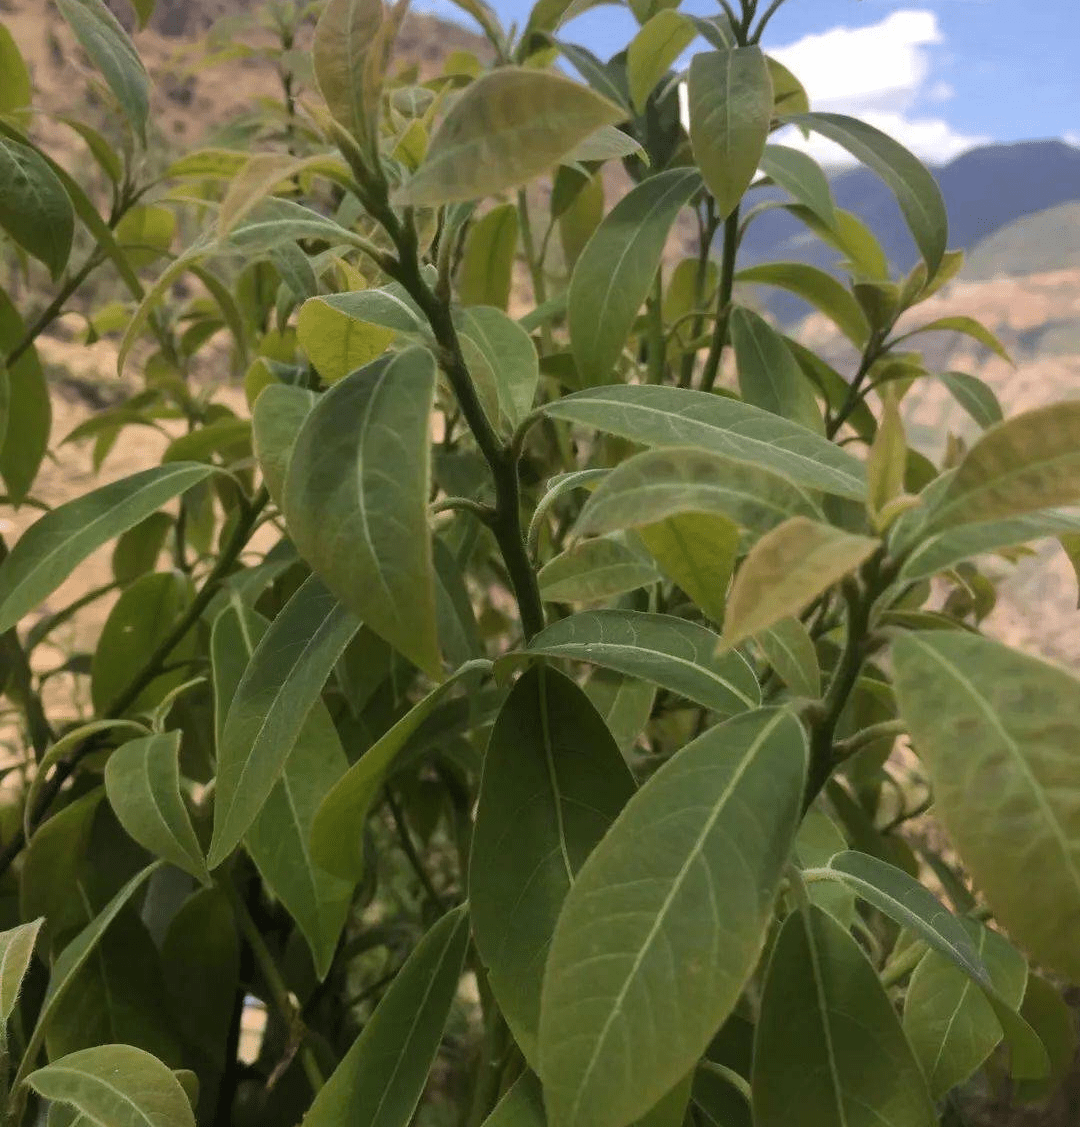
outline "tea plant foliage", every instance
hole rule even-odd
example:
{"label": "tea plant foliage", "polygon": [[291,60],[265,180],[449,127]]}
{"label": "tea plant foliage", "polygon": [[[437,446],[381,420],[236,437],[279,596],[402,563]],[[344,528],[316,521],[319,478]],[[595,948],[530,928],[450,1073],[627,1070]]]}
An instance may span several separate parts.
{"label": "tea plant foliage", "polygon": [[[0,501],[16,532],[0,548],[0,670],[4,787],[0,801],[0,1110],[5,1124],[551,1127],[864,1127],[954,1124],[980,1071],[1024,1101],[1052,1095],[1077,1044],[1061,987],[1080,984],[1080,684],[1073,674],[985,635],[1001,569],[1030,543],[1057,536],[1074,558],[1080,529],[1080,407],[1061,403],[1006,419],[992,390],[970,372],[933,370],[916,350],[922,333],[956,332],[1008,359],[994,335],[967,316],[932,320],[919,308],[960,270],[936,180],[906,148],[863,121],[813,109],[797,77],[768,54],[773,4],[723,2],[712,17],[627,0],[640,30],[608,61],[566,38],[579,4],[540,0],[520,27],[504,28],[484,0],[457,0],[482,37],[432,70],[401,63],[405,2],[276,3],[208,35],[205,64],[263,67],[280,90],[189,152],[168,151],[137,42],[155,4],[135,2],[133,34],[102,0],[56,0],[61,39],[97,90],[81,116],[63,118],[80,155],[49,148],[20,44],[0,25]],[[116,394],[68,435],[54,433],[40,344],[60,320],[117,355]],[[892,269],[870,227],[835,203],[828,175],[800,146],[800,132],[840,144],[893,192],[920,258],[906,274]],[[834,269],[739,260],[747,228],[781,207],[838,254]],[[906,401],[926,387],[953,396],[972,423],[937,462],[908,441]],[[817,355],[774,321],[762,299],[780,288],[831,320],[846,352]],[[102,479],[60,504],[42,471],[49,451],[83,450]],[[110,473],[115,448],[156,450],[133,475]]]}

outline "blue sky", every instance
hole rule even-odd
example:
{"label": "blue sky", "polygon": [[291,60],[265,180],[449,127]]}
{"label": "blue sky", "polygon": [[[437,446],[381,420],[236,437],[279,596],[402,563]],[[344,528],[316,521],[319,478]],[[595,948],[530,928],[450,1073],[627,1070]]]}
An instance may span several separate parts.
{"label": "blue sky", "polygon": [[[1080,146],[1080,0],[787,0],[771,23],[764,45],[792,68],[807,85],[816,108],[855,113],[887,130],[932,162],[941,162],[981,142],[1063,137]],[[605,58],[624,45],[637,25],[627,9],[607,5],[587,13],[566,26],[562,34]],[[524,22],[531,4],[528,0],[490,0],[504,22]],[[714,14],[719,6],[709,0],[683,0],[682,11]],[[416,0],[416,6],[448,15],[458,12],[448,0]],[[837,152],[822,148],[817,155],[831,161]]]}

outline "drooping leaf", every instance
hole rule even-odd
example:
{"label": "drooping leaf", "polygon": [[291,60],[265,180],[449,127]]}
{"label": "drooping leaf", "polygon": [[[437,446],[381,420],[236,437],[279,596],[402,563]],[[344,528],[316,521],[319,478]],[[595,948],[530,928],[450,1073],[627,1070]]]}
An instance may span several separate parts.
{"label": "drooping leaf", "polygon": [[360,626],[359,620],[332,595],[315,575],[302,585],[257,644],[230,701],[220,737],[214,811],[214,833],[208,857],[210,869],[222,863],[252,825],[282,773],[305,722],[336,662]]}
{"label": "drooping leaf", "polygon": [[0,633],[8,630],[40,605],[95,549],[131,528],[174,497],[214,473],[211,466],[194,463],[171,463],[139,472],[102,487],[50,511],[26,531],[0,566]]}
{"label": "drooping leaf", "polygon": [[137,51],[121,25],[102,0],[57,0],[57,7],[71,28],[76,38],[107,83],[136,134],[145,146],[147,121],[149,113],[149,78]]}
{"label": "drooping leaf", "polygon": [[580,534],[602,534],[649,524],[683,513],[698,512],[723,516],[736,525],[763,534],[792,516],[821,517],[817,503],[795,484],[773,472],[742,461],[696,449],[668,448],[642,453],[624,461],[602,480],[584,506],[574,530]]}
{"label": "drooping leaf", "polygon": [[36,149],[0,135],[0,226],[18,246],[47,266],[54,280],[60,277],[69,258],[74,234],[74,215],[71,203],[62,183]]}
{"label": "drooping leaf", "polygon": [[106,766],[105,777],[106,794],[118,820],[131,837],[155,855],[190,873],[205,884],[211,882],[205,860],[180,791],[179,759],[181,731],[173,731],[129,741],[112,753]]}
{"label": "drooping leaf", "polygon": [[786,120],[790,123],[813,131],[841,146],[880,177],[895,195],[931,278],[936,274],[943,261],[948,241],[948,219],[941,191],[934,177],[916,157],[896,141],[873,126],[848,116],[834,113],[813,112],[789,116]]}
{"label": "drooping leaf", "polygon": [[43,1098],[72,1105],[91,1123],[106,1127],[195,1127],[195,1118],[184,1088],[170,1069],[150,1053],[129,1045],[101,1045],[70,1054],[30,1074],[26,1081]]}
{"label": "drooping leaf", "polygon": [[1080,922],[1080,812],[1070,764],[1080,731],[1080,695],[1075,678],[1063,671],[977,635],[960,632],[918,632],[897,637],[893,645],[898,703],[913,743],[930,772],[936,808],[967,869],[1008,932],[1042,964],[1080,981],[1080,958],[1070,937]]}
{"label": "drooping leaf", "polygon": [[537,576],[541,594],[545,600],[557,602],[596,602],[657,582],[661,578],[646,555],[632,550],[624,541],[615,538],[600,537],[582,541],[556,556],[541,568]]}
{"label": "drooping leaf", "polygon": [[361,1033],[317,1096],[302,1122],[302,1127],[338,1127],[345,1122],[358,1127],[406,1127],[410,1123],[441,1040],[443,1029],[456,993],[469,937],[468,914],[463,906],[450,912],[430,929],[399,972]]}
{"label": "drooping leaf", "polygon": [[546,415],[606,431],[646,446],[690,446],[768,469],[807,489],[815,489],[861,500],[865,497],[865,471],[861,463],[845,451],[802,426],[737,400],[690,389],[641,385],[614,385],[578,392],[546,404],[543,409]]}
{"label": "drooping leaf", "polygon": [[[322,980],[328,970],[348,912],[353,884],[327,873],[311,856],[310,842],[312,827],[319,804],[346,772],[348,763],[325,705],[318,699],[308,708],[294,698],[289,706],[289,722],[298,728],[278,778],[244,837],[244,843],[266,883],[293,917],[310,946],[317,976]],[[291,610],[294,628],[307,615],[318,611],[309,597],[294,605],[292,600],[271,626],[259,615],[235,601],[215,620],[211,641],[215,702],[215,728],[220,757],[230,716],[241,689],[250,694],[250,673],[256,653],[265,655],[273,649],[273,637],[283,638],[275,628]],[[247,695],[238,707],[257,713],[261,705],[255,696]],[[317,696],[322,687],[316,671],[307,688]],[[341,645],[340,635],[323,658],[323,664]],[[293,665],[293,678],[300,666]]]}
{"label": "drooping leaf", "polygon": [[552,168],[562,158],[603,125],[619,123],[625,112],[592,90],[555,73],[507,66],[496,69],[472,83],[453,107],[432,137],[425,159],[413,178],[398,193],[397,202],[423,206],[478,199],[524,184]]}
{"label": "drooping leaf", "polygon": [[696,36],[697,30],[691,21],[678,12],[666,8],[657,12],[645,22],[628,46],[626,58],[628,86],[632,104],[639,113],[643,111],[648,97],[673,64]]}
{"label": "drooping leaf", "polygon": [[460,302],[465,306],[475,305],[492,306],[505,311],[509,303],[519,236],[518,209],[512,204],[503,204],[493,208],[472,224],[466,238],[457,279],[457,291]]}
{"label": "drooping leaf", "polygon": [[329,872],[346,879],[359,880],[364,868],[362,836],[359,831],[383,785],[392,763],[409,738],[432,713],[459,680],[490,669],[489,662],[478,660],[458,669],[454,675],[435,688],[370,747],[324,798],[314,818],[311,835],[312,854],[315,861]]}
{"label": "drooping leaf", "polygon": [[871,964],[850,934],[822,909],[814,906],[791,914],[782,927],[768,968],[755,1040],[752,1086],[755,1127],[786,1127],[794,1122],[810,1127],[881,1127],[936,1127],[938,1118],[924,1079],[891,1004]]}
{"label": "drooping leaf", "polygon": [[690,1071],[737,1000],[760,955],[779,882],[795,836],[807,762],[806,736],[797,719],[783,710],[759,710],[712,728],[669,760],[631,800],[579,872],[557,924],[545,975],[540,1020],[540,1069],[549,1117],[560,1127],[621,1127],[647,1111]]}
{"label": "drooping leaf", "polygon": [[724,647],[731,647],[800,611],[817,596],[849,573],[880,547],[880,541],[797,516],[778,526],[755,543],[736,575],[728,601],[723,640]]}
{"label": "drooping leaf", "polygon": [[738,526],[725,516],[708,512],[691,511],[677,513],[637,529],[637,534],[666,576],[681,588],[712,622],[718,625],[722,623],[728,588],[737,558],[740,536]]}
{"label": "drooping leaf", "polygon": [[757,46],[698,53],[691,62],[688,84],[690,137],[695,159],[716,202],[719,218],[726,218],[735,210],[754,176],[765,148],[773,107],[773,88],[765,57]]}
{"label": "drooping leaf", "polygon": [[[903,1028],[921,1065],[933,1097],[938,1100],[957,1085],[968,1079],[986,1060],[1003,1037],[1002,1028],[989,1001],[967,975],[950,960],[935,951],[929,951],[913,973],[905,996]],[[973,935],[979,955],[1002,999],[1015,1010],[1020,1008],[1027,978],[1027,966],[1023,956],[996,932],[972,922],[969,929]]]}
{"label": "drooping leaf", "polygon": [[608,383],[637,315],[653,283],[672,224],[683,207],[701,187],[700,175],[695,169],[679,168],[655,174],[630,191],[607,215],[585,247],[575,265],[569,289],[568,310],[571,346],[578,372],[586,386]]}
{"label": "drooping leaf", "polygon": [[295,442],[282,498],[287,525],[295,546],[338,599],[361,620],[432,677],[441,676],[437,639],[433,568],[427,510],[430,470],[429,418],[435,389],[435,361],[425,348],[411,348],[356,371],[325,394],[306,419]]}
{"label": "drooping leaf", "polygon": [[471,850],[469,896],[474,938],[489,975],[490,985],[525,1057],[535,1065],[543,967],[562,903],[579,869],[635,790],[633,779],[610,733],[580,688],[553,668],[532,667],[520,678],[500,711],[488,743]]}
{"label": "drooping leaf", "polygon": [[869,326],[856,298],[830,274],[807,264],[796,262],[776,262],[747,267],[738,272],[735,279],[737,283],[775,286],[795,294],[825,314],[857,348],[863,348],[869,335]]}
{"label": "drooping leaf", "polygon": [[338,309],[323,298],[314,297],[304,303],[297,318],[296,326],[299,343],[325,383],[330,384],[336,383],[352,372],[374,361],[385,351],[396,335],[393,330],[359,320]]}
{"label": "drooping leaf", "polygon": [[252,415],[252,434],[254,451],[268,491],[275,504],[281,509],[283,488],[297,435],[303,423],[317,401],[317,394],[307,389],[284,384],[270,384],[258,395]]}
{"label": "drooping leaf", "polygon": [[811,384],[785,343],[783,337],[758,315],[745,308],[738,307],[731,313],[730,324],[731,338],[735,353],[739,384],[744,400],[771,413],[787,418],[819,434],[825,433],[821,412]]}
{"label": "drooping leaf", "polygon": [[712,631],[689,621],[666,615],[610,609],[582,612],[548,626],[531,640],[525,653],[587,662],[656,684],[726,716],[754,708],[760,702],[760,691],[746,660],[736,652],[714,657],[719,639]]}

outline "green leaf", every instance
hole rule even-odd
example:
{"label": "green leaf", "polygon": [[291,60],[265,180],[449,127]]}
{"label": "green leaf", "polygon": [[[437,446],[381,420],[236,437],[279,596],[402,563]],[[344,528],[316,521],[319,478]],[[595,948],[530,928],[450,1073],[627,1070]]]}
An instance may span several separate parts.
{"label": "green leaf", "polygon": [[26,531],[0,566],[0,634],[9,629],[46,600],[95,549],[134,526],[171,499],[215,472],[211,466],[191,463],[174,463],[148,469],[107,485],[50,511]]}
{"label": "green leaf", "polygon": [[649,95],[696,36],[698,31],[687,17],[670,9],[663,9],[655,14],[642,26],[628,46],[626,60],[628,85],[632,104],[639,113],[643,112]]}
{"label": "green leaf", "polygon": [[54,281],[60,277],[69,258],[74,232],[74,215],[71,202],[62,183],[34,147],[0,136],[0,226],[18,246],[47,266]]}
{"label": "green leaf", "polygon": [[647,164],[648,158],[641,144],[628,134],[610,125],[605,125],[591,135],[563,159],[565,164],[582,164],[590,162],[602,162],[634,156],[638,157]]}
{"label": "green leaf", "polygon": [[[825,813],[820,804],[814,804],[807,810],[796,837],[794,849],[796,862],[803,869],[827,865],[831,858],[847,849],[847,843],[838,825]],[[811,902],[825,910],[847,929],[853,928],[858,919],[855,894],[852,890],[837,882],[821,880],[807,886],[807,894]]]}
{"label": "green leaf", "polygon": [[680,512],[637,529],[638,536],[665,575],[686,593],[713,623],[720,624],[723,620],[727,592],[737,557],[740,538],[738,526],[726,517],[708,512]]}
{"label": "green leaf", "polygon": [[[828,317],[857,348],[862,349],[869,336],[870,327],[857,299],[831,275],[810,265],[797,262],[772,262],[744,268],[735,275],[736,283],[766,285],[784,289],[802,298]],[[749,314],[747,310],[737,309],[736,313]]]}
{"label": "green leaf", "polygon": [[[91,662],[91,699],[99,715],[111,715],[114,703],[121,698],[136,672],[143,668],[189,606],[195,593],[191,578],[180,571],[148,574],[137,580],[121,594],[106,620]],[[183,664],[195,656],[198,644],[196,633],[192,630],[172,651],[169,661],[179,666],[153,679],[126,711],[130,713],[148,713],[188,678],[189,671]]]}
{"label": "green leaf", "polygon": [[297,548],[335,596],[362,621],[432,677],[442,676],[437,636],[432,551],[427,515],[430,469],[429,419],[434,396],[436,374],[434,357],[424,348],[411,348],[371,364],[344,379],[323,396],[303,424],[296,441],[285,484],[283,506],[289,533]]}
{"label": "green leaf", "polygon": [[948,219],[942,194],[934,177],[916,157],[892,138],[869,124],[842,114],[814,112],[787,116],[787,123],[811,130],[841,146],[880,177],[895,195],[932,279],[943,262],[948,240]]}
{"label": "green leaf", "polygon": [[736,525],[758,534],[770,530],[793,515],[822,516],[819,507],[804,491],[781,476],[754,465],[696,449],[669,448],[641,453],[621,463],[601,482],[586,503],[574,528],[577,534],[601,534],[658,522],[682,513],[697,512],[723,516]]}
{"label": "green leaf", "polygon": [[218,209],[215,233],[217,240],[225,241],[239,224],[245,218],[265,199],[283,188],[288,189],[296,177],[306,173],[320,174],[344,186],[349,184],[347,168],[342,161],[322,153],[301,157],[279,152],[256,152],[251,155],[241,170],[230,180],[224,197]]}
{"label": "green leaf", "polygon": [[153,854],[189,873],[205,884],[211,883],[205,860],[180,791],[179,761],[181,732],[173,731],[129,741],[112,753],[106,766],[105,779],[106,795],[120,823],[132,838]]}
{"label": "green leaf", "polygon": [[[760,691],[749,666],[740,654],[733,652],[718,658],[714,657],[719,639],[712,631],[689,621],[665,615],[619,610],[598,610],[579,613],[549,626],[532,639],[523,654],[556,657],[587,662],[656,684],[725,716],[754,708],[760,701]],[[507,660],[521,660],[519,655]]]}
{"label": "green leaf", "polygon": [[883,405],[882,416],[869,452],[868,463],[868,491],[867,508],[877,527],[881,527],[880,516],[886,512],[890,503],[903,494],[907,464],[908,447],[903,421],[900,414],[897,396],[887,387],[881,394]]}
{"label": "green leaf", "polygon": [[49,1100],[72,1105],[90,1122],[101,1127],[195,1127],[195,1118],[183,1087],[171,1070],[151,1054],[129,1045],[101,1045],[70,1054],[31,1074],[26,1081],[38,1094]]}
{"label": "green leaf", "polygon": [[766,660],[781,680],[794,695],[814,700],[821,696],[821,673],[814,643],[803,623],[797,617],[788,617],[780,620],[764,630],[755,634],[754,639]]}
{"label": "green leaf", "polygon": [[263,479],[274,503],[281,509],[283,488],[297,435],[303,423],[318,400],[317,394],[307,389],[284,384],[270,384],[258,395],[252,415],[252,435],[254,452],[263,475]]}
{"label": "green leaf", "polygon": [[525,671],[502,706],[487,746],[469,866],[469,899],[475,943],[488,970],[490,986],[524,1056],[536,1066],[542,971],[561,907],[579,869],[635,790],[633,779],[613,738],[580,687],[555,670],[538,666]]}
{"label": "green leaf", "polygon": [[315,1099],[302,1122],[302,1127],[339,1127],[346,1122],[352,1127],[406,1127],[411,1121],[435,1057],[458,986],[469,938],[468,914],[464,906],[451,911],[435,924],[408,958],[359,1036]]}
{"label": "green leaf", "polygon": [[176,234],[177,222],[173,211],[163,206],[147,205],[137,205],[126,212],[114,228],[117,242],[126,255],[133,268],[138,269],[149,266],[168,253]]}
{"label": "green leaf", "polygon": [[421,311],[398,283],[379,288],[325,295],[315,300],[345,314],[369,330],[375,327],[391,330],[396,334],[424,334],[426,321]]}
{"label": "green leaf", "polygon": [[932,779],[936,809],[963,861],[1004,927],[1039,963],[1080,982],[1080,954],[1071,938],[1080,923],[1080,809],[1071,764],[1080,733],[1078,681],[1063,671],[981,637],[960,632],[920,632],[897,637],[892,647],[899,712]]}
{"label": "green leaf", "polygon": [[974,318],[966,316],[951,316],[939,319],[904,334],[893,342],[894,344],[928,332],[954,332],[970,337],[1010,364],[1014,363],[1010,355],[996,335]]}
{"label": "green leaf", "polygon": [[536,1076],[530,1072],[526,1072],[515,1082],[501,1099],[492,1112],[483,1122],[482,1127],[546,1127],[547,1122],[544,1111],[542,1086]]}
{"label": "green leaf", "polygon": [[619,748],[625,753],[634,745],[650,718],[656,696],[656,688],[647,682],[598,667],[594,669],[583,687],[586,695],[603,720]]}
{"label": "green leaf", "polygon": [[730,318],[730,330],[735,355],[740,390],[745,401],[769,412],[790,419],[819,434],[824,434],[824,425],[813,387],[784,341],[783,337],[758,315],[741,307],[735,307]]}
{"label": "green leaf", "polygon": [[457,296],[462,305],[492,306],[505,311],[509,304],[519,237],[519,221],[517,207],[512,204],[503,204],[493,208],[471,225],[466,239],[457,278]]}
{"label": "green leaf", "polygon": [[1080,504],[1080,402],[1065,402],[1026,412],[988,430],[967,453],[931,515],[930,526],[935,529],[961,524],[998,520],[1054,506]]}
{"label": "green leaf", "polygon": [[599,429],[647,446],[691,446],[774,471],[803,487],[863,500],[866,489],[864,466],[853,456],[804,427],[737,400],[700,391],[663,386],[615,385],[575,393],[545,405],[543,409],[548,416]]}
{"label": "green leaf", "polygon": [[11,34],[5,26],[0,25],[0,114],[10,115],[31,105],[33,90],[30,75],[22,56]]}
{"label": "green leaf", "polygon": [[755,1127],[834,1127],[838,1124],[855,1127],[936,1127],[938,1120],[926,1083],[890,1002],[871,964],[850,934],[822,909],[810,905],[805,911],[792,913],[782,927],[768,967],[755,1041],[752,1084]]}
{"label": "green leaf", "polygon": [[[603,177],[599,175],[587,180],[568,205],[558,215],[559,237],[567,269],[573,270],[586,246],[604,218],[605,197]],[[562,308],[558,313],[564,312],[569,295],[564,289],[553,301],[562,301]],[[555,207],[556,198],[553,193],[553,212]]]}
{"label": "green leaf", "polygon": [[646,1112],[691,1070],[735,1004],[761,953],[778,885],[797,829],[807,761],[806,735],[798,721],[784,710],[759,710],[712,728],[665,763],[632,799],[582,867],[557,924],[543,985],[540,1030],[540,1069],[549,1116],[556,1127],[620,1127]]}
{"label": "green leaf", "polygon": [[165,512],[154,512],[118,538],[112,554],[112,569],[114,578],[118,584],[126,587],[145,574],[154,570],[167,538],[174,528],[173,518]]}
{"label": "green leaf", "polygon": [[661,577],[646,556],[632,550],[623,540],[602,537],[582,541],[556,556],[541,568],[537,576],[542,598],[555,602],[596,602],[658,582]]}
{"label": "green leaf", "polygon": [[[26,499],[47,450],[52,421],[51,398],[43,367],[35,347],[31,346],[7,370],[0,362],[0,472],[12,503],[19,505]],[[0,289],[0,354],[7,354],[23,339],[26,329],[22,319],[4,291]],[[18,426],[10,426],[11,420],[18,420]]]}
{"label": "green leaf", "polygon": [[792,196],[795,201],[810,209],[822,222],[831,226],[837,223],[836,210],[829,181],[819,164],[811,157],[799,150],[780,145],[766,145],[759,166],[761,171]]}
{"label": "green leaf", "polygon": [[331,114],[364,148],[377,138],[378,90],[371,92],[369,83],[365,81],[365,72],[373,44],[387,14],[382,0],[330,0],[317,22],[312,50],[312,60],[317,84]]}
{"label": "green leaf", "polygon": [[137,51],[121,25],[102,0],[57,0],[57,7],[71,28],[76,38],[103,77],[140,140],[146,145],[146,128],[149,111],[149,78]]}
{"label": "green leaf", "polygon": [[941,381],[956,401],[982,429],[986,429],[1004,421],[1002,408],[993,390],[982,380],[975,376],[960,371],[950,371],[939,375]]}
{"label": "green leaf", "polygon": [[539,379],[539,361],[536,349],[528,333],[499,309],[489,306],[476,305],[455,310],[453,316],[465,359],[489,419],[496,428],[508,434],[513,432],[532,408]]}
{"label": "green leaf", "polygon": [[281,775],[303,727],[337,661],[360,626],[359,620],[330,593],[317,576],[307,578],[250,653],[251,657],[231,697],[220,736],[214,810],[214,831],[207,862],[212,870],[222,863],[251,827]]}
{"label": "green leaf", "polygon": [[731,648],[801,610],[815,598],[857,567],[881,546],[880,541],[797,516],[778,526],[755,543],[736,575],[728,601],[723,640],[724,648]]}
{"label": "green leaf", "polygon": [[696,169],[676,168],[651,176],[624,196],[603,220],[576,261],[569,289],[568,312],[571,346],[578,372],[586,386],[608,383],[638,314],[653,283],[670,230],[678,214],[702,185]]}
{"label": "green leaf", "polygon": [[616,124],[626,115],[622,109],[587,87],[552,72],[504,66],[473,82],[452,108],[432,137],[425,159],[413,178],[397,194],[397,203],[424,206],[478,199],[520,186],[546,172],[604,124]]}
{"label": "green leaf", "polygon": [[[1003,1037],[1002,1028],[988,999],[952,960],[931,949],[921,961],[911,978],[904,1000],[903,1028],[927,1079],[933,1098],[939,1099],[956,1086],[967,1080],[986,1060]],[[979,955],[997,991],[1011,1008],[1018,1010],[1023,999],[1027,977],[1026,960],[1002,936],[977,923],[969,924]]]}
{"label": "green leaf", "polygon": [[[312,951],[316,974],[320,980],[326,976],[348,913],[353,885],[323,870],[311,857],[310,839],[318,805],[344,775],[349,766],[327,708],[317,697],[323,686],[315,672],[307,686],[317,696],[310,708],[294,697],[282,707],[266,706],[267,721],[275,711],[298,728],[277,779],[243,838],[246,847],[268,887],[297,922]],[[321,610],[308,587],[301,601],[298,593],[272,624],[235,600],[216,618],[211,637],[215,703],[215,728],[220,757],[234,704],[254,716],[262,706],[251,692],[256,653],[262,659],[289,640],[283,621],[288,614],[293,630],[306,616],[316,617]],[[294,665],[292,673],[281,682],[282,691],[296,691],[297,670],[312,675],[311,666]],[[324,667],[332,654],[336,664],[344,626],[329,650],[320,655]],[[248,695],[240,702],[241,688]]]}
{"label": "green leaf", "polygon": [[1031,1025],[1046,1048],[1050,1063],[1050,1074],[1043,1080],[1022,1080],[1017,1083],[1014,1090],[1017,1099],[1026,1102],[1044,1100],[1055,1092],[1071,1071],[1076,1055],[1078,1040],[1074,1014],[1057,989],[1042,977],[1029,975],[1020,1015]]}
{"label": "green leaf", "polygon": [[25,975],[30,963],[43,919],[39,918],[0,933],[0,1040],[6,1039],[6,1026],[15,1009]]}
{"label": "green leaf", "polygon": [[381,356],[397,335],[394,331],[369,322],[361,321],[336,308],[324,298],[317,297],[307,300],[302,306],[296,322],[297,337],[301,346],[325,383],[332,384]]}
{"label": "green leaf", "polygon": [[757,46],[698,53],[691,61],[688,84],[689,133],[695,159],[716,202],[718,216],[724,220],[736,209],[755,175],[765,149],[773,108],[773,89],[766,58]]}
{"label": "green leaf", "polygon": [[364,871],[363,838],[357,827],[362,827],[396,757],[405,744],[460,680],[490,669],[489,662],[477,660],[462,667],[415,705],[366,751],[324,798],[315,816],[311,834],[311,850],[315,861],[329,872],[357,882]]}

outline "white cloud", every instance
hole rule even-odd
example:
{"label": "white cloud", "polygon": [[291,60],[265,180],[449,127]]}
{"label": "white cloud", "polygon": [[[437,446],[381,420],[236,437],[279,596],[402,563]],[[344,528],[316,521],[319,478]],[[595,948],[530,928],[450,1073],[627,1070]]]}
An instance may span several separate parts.
{"label": "white cloud", "polygon": [[[886,131],[930,163],[941,163],[989,139],[957,131],[942,117],[921,115],[917,108],[921,102],[942,103],[953,94],[948,82],[932,75],[932,49],[945,41],[935,12],[907,8],[893,13],[879,23],[859,28],[837,27],[770,51],[802,80],[815,109],[852,114]],[[815,136],[807,143],[797,133],[784,136],[785,142],[805,149],[824,163],[834,166],[856,163],[844,150]]]}

